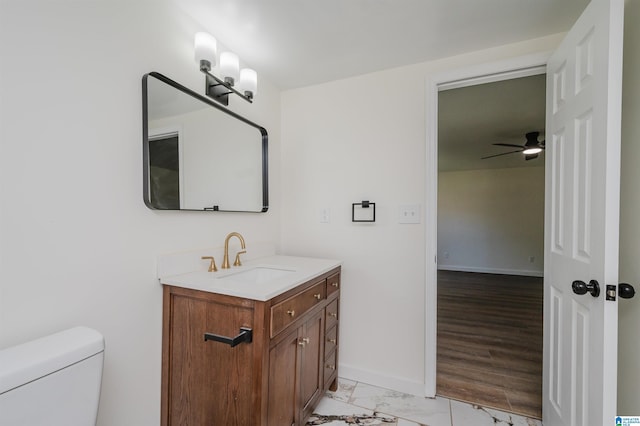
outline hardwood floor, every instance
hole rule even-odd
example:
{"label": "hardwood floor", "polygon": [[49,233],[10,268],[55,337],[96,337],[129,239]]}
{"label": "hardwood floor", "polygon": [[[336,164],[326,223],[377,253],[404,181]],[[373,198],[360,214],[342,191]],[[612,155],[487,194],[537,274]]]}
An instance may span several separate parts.
{"label": "hardwood floor", "polygon": [[438,284],[437,395],[541,419],[542,365],[542,350],[543,278],[446,271],[438,271]]}

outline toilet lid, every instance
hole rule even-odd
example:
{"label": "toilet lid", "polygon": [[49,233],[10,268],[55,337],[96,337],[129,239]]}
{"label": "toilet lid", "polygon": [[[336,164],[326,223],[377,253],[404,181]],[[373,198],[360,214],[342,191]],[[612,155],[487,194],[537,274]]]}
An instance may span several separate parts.
{"label": "toilet lid", "polygon": [[85,327],[75,327],[70,329],[22,344],[5,349],[0,351],[0,394],[8,391],[95,355],[104,351],[104,338],[98,331]]}

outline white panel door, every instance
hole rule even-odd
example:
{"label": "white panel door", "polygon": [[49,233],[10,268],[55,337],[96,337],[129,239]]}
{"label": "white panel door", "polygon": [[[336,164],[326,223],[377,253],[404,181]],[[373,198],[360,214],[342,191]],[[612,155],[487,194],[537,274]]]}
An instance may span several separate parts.
{"label": "white panel door", "polygon": [[[545,281],[543,387],[543,425],[548,426],[594,426],[613,425],[616,408],[617,364],[617,301],[605,301],[606,285],[617,285],[618,261],[620,144],[622,57],[622,39],[624,0],[592,0],[548,63],[547,72],[545,251]],[[599,283],[601,293],[596,298],[590,293],[579,295],[572,291],[572,282],[579,281],[589,284],[593,279]]]}

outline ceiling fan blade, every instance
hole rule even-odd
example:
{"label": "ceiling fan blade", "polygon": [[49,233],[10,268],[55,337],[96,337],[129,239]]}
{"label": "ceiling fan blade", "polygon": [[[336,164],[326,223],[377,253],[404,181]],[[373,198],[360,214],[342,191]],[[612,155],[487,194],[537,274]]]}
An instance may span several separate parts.
{"label": "ceiling fan blade", "polygon": [[522,152],[522,150],[518,150],[516,151],[512,151],[499,154],[483,157],[480,159],[486,159],[501,156],[510,154],[514,153],[518,153]]}
{"label": "ceiling fan blade", "polygon": [[524,147],[520,145],[511,144],[499,143],[495,143],[491,145],[498,146],[503,146],[510,147],[519,148],[522,150],[524,150]]}
{"label": "ceiling fan blade", "polygon": [[525,154],[525,160],[527,161],[538,158],[538,154],[537,153],[535,154]]}

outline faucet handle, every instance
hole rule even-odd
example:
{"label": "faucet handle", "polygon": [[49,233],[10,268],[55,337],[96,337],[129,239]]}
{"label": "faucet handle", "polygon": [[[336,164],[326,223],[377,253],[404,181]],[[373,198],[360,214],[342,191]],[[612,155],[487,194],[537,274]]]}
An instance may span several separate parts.
{"label": "faucet handle", "polygon": [[233,265],[236,266],[240,266],[242,265],[240,259],[240,254],[242,254],[246,253],[246,250],[240,250],[236,255],[235,261],[234,261]]}
{"label": "faucet handle", "polygon": [[209,265],[208,272],[215,272],[218,270],[216,265],[215,260],[213,256],[202,256],[201,259],[206,260],[206,259],[210,259],[210,263]]}

